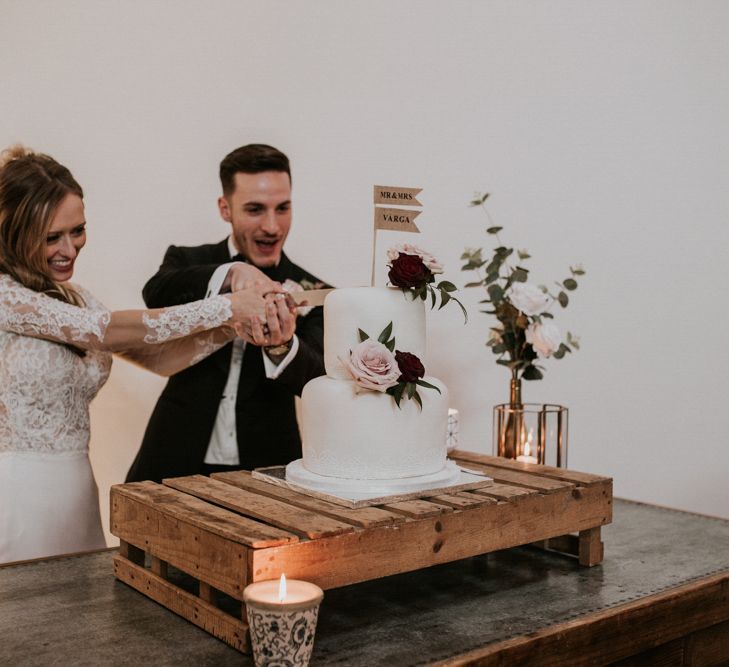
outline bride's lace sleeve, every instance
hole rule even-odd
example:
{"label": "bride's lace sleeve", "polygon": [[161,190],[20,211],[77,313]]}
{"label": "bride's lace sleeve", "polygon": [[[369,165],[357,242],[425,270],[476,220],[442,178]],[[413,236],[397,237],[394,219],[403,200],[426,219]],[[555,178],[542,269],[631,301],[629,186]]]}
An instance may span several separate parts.
{"label": "bride's lace sleeve", "polygon": [[117,351],[118,355],[127,360],[163,376],[169,376],[187,368],[197,363],[222,347],[235,338],[235,331],[222,327],[159,344],[149,345]]}
{"label": "bride's lace sleeve", "polygon": [[230,321],[232,314],[231,302],[227,296],[218,296],[178,306],[149,310],[127,310],[110,312],[83,289],[78,288],[88,307],[74,306],[26,288],[6,275],[0,275],[0,329],[16,333],[70,344],[85,349],[101,349],[111,351],[121,351],[148,345],[155,345],[216,329]]}
{"label": "bride's lace sleeve", "polygon": [[102,308],[83,308],[63,302],[25,287],[6,275],[0,275],[0,329],[20,334],[71,344],[83,348],[102,348],[105,335],[111,319],[111,312]]}

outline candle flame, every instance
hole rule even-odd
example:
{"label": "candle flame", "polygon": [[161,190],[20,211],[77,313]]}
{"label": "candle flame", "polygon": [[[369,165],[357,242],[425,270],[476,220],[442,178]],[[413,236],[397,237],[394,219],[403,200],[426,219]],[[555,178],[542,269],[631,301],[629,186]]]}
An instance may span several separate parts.
{"label": "candle flame", "polygon": [[525,456],[531,456],[531,446],[533,435],[533,428],[530,428],[526,441],[523,446],[523,452]]}
{"label": "candle flame", "polygon": [[286,579],[285,574],[282,574],[280,578],[279,589],[279,602],[284,602],[287,594],[286,583]]}

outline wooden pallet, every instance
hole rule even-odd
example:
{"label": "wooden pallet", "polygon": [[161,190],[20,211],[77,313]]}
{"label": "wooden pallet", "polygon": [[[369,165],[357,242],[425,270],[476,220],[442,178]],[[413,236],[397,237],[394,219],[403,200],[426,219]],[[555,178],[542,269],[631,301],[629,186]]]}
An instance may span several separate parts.
{"label": "wooden pallet", "polygon": [[[612,480],[605,477],[456,450],[451,456],[461,465],[481,470],[494,479],[494,483],[483,488],[380,505],[354,510],[256,479],[245,471],[168,479],[161,484],[142,482],[114,486],[111,490],[111,532],[120,538],[120,550],[113,563],[116,577],[238,649],[247,650],[245,611],[241,601],[244,587],[250,583],[285,576],[310,581],[328,589],[413,570],[528,543],[571,553],[585,566],[597,565],[604,556],[599,527],[612,521]],[[179,574],[194,582],[193,588],[181,584]]]}

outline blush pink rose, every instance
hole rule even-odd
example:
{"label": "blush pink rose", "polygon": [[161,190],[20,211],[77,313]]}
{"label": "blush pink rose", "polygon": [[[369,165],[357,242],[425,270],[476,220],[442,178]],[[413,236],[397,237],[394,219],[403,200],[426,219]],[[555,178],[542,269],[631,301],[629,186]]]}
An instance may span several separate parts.
{"label": "blush pink rose", "polygon": [[367,339],[357,345],[354,349],[350,350],[349,359],[339,359],[358,386],[365,389],[383,392],[397,384],[400,373],[399,367],[395,357],[385,345],[373,339]]}

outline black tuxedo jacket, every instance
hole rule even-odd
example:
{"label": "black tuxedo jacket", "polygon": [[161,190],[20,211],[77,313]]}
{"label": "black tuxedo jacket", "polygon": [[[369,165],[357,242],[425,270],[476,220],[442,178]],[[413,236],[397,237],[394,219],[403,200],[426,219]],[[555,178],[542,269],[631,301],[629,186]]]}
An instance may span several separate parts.
{"label": "black tuxedo jacket", "polygon": [[[287,463],[301,457],[301,444],[295,415],[294,396],[299,394],[308,380],[324,374],[323,349],[323,314],[320,306],[304,317],[299,317],[296,332],[300,344],[297,355],[276,380],[266,379],[261,349],[251,344],[246,345],[236,401],[236,420],[240,467],[246,469]],[[141,447],[127,475],[126,482],[196,474],[200,473],[229,371],[232,345],[228,344],[199,363],[171,377],[158,400],[147,427]],[[227,241],[195,247],[169,247],[158,273],[150,279],[143,289],[145,303],[152,308],[176,305],[204,298],[209,280],[218,266],[230,261]],[[283,253],[279,265],[263,271],[272,279],[319,282],[317,278],[294,264]]]}

